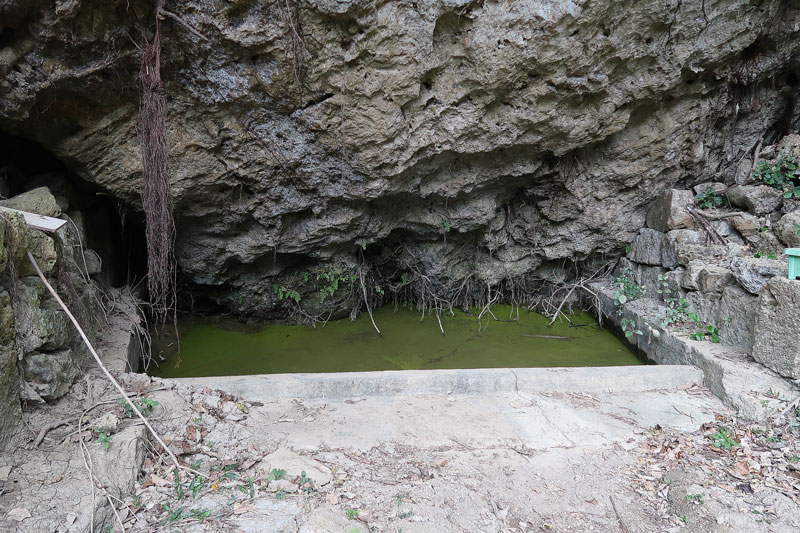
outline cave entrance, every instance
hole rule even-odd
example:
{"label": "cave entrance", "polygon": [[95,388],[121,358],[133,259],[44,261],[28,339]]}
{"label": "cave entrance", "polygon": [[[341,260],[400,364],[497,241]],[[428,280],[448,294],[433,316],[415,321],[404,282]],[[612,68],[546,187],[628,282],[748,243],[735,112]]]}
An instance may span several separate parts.
{"label": "cave entrance", "polygon": [[95,250],[102,262],[102,271],[96,276],[98,280],[111,287],[134,286],[146,275],[146,246],[141,216],[97,185],[82,180],[61,161],[35,142],[0,131],[0,197],[6,199],[40,187],[47,187],[56,199],[62,211],[75,225],[82,237],[84,249]]}

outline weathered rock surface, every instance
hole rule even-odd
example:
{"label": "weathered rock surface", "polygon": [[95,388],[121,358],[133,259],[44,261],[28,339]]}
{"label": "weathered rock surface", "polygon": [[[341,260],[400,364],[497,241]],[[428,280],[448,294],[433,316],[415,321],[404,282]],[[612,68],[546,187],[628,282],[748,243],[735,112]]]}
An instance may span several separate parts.
{"label": "weathered rock surface", "polygon": [[694,205],[695,201],[694,195],[690,191],[673,189],[669,189],[661,193],[656,199],[653,205],[648,212],[646,218],[646,222],[649,227],[662,232],[679,229],[686,229],[694,227],[694,220],[686,208]]}
{"label": "weathered rock surface", "polygon": [[791,281],[785,278],[775,277],[770,280],[766,288],[759,297],[755,325],[753,356],[756,360],[783,376],[796,379],[800,377],[800,321],[797,314],[800,309],[800,281]]}
{"label": "weathered rock surface", "polygon": [[131,426],[114,435],[107,450],[97,445],[93,457],[96,462],[95,467],[95,474],[111,494],[124,497],[132,493],[145,456],[145,445],[148,432],[144,426]]}
{"label": "weathered rock surface", "polygon": [[10,297],[7,291],[0,289],[0,451],[2,451],[13,433],[21,417],[21,410],[19,396],[19,380],[17,370],[17,351],[15,342],[14,321],[13,310]]}
{"label": "weathered rock surface", "polygon": [[23,193],[6,200],[0,201],[0,206],[29,212],[41,215],[55,217],[61,214],[61,210],[55,198],[47,187],[39,187]]}
{"label": "weathered rock surface", "polygon": [[[520,1],[511,3],[456,0],[404,3],[375,0],[304,1],[301,11],[305,48],[292,54],[292,32],[280,3],[175,1],[168,7],[210,39],[202,42],[171,20],[164,21],[163,72],[169,95],[170,160],[178,230],[177,255],[183,274],[224,305],[236,307],[237,291],[248,291],[244,312],[275,307],[271,283],[311,264],[350,261],[364,244],[368,255],[401,272],[405,263],[427,269],[426,256],[438,256],[445,277],[476,271],[483,280],[528,272],[545,277],[562,261],[622,254],[658,193],[682,181],[688,185],[734,173],[740,151],[746,152],[788,112],[793,77],[800,59],[796,5],[791,3],[712,0],[702,2]],[[9,40],[0,57],[0,129],[35,139],[66,162],[70,170],[130,205],[139,206],[140,154],[135,132],[139,51],[129,36],[139,39],[141,26],[153,20],[152,2],[133,0],[125,10],[114,3],[68,2],[54,9],[44,0],[13,0],[0,7],[0,27]]]}
{"label": "weathered rock surface", "polygon": [[788,272],[788,265],[781,261],[764,258],[744,257],[731,259],[731,269],[739,284],[752,294],[759,295],[772,277],[779,276],[787,277]]}
{"label": "weathered rock surface", "polygon": [[765,185],[759,185],[747,186],[737,185],[727,191],[726,196],[731,204],[738,207],[746,208],[751,214],[759,216],[770,213],[778,209],[783,202],[783,197],[780,191],[772,187]]}
{"label": "weathered rock surface", "polygon": [[665,235],[663,232],[649,228],[642,228],[634,239],[631,245],[631,250],[627,257],[632,261],[641,264],[652,265],[661,265],[662,261],[662,251]]}
{"label": "weathered rock surface", "polygon": [[54,400],[66,394],[78,375],[80,370],[73,358],[71,350],[67,349],[59,352],[40,353],[36,352],[26,354],[21,362],[22,377],[43,400]]}
{"label": "weathered rock surface", "polygon": [[671,230],[666,234],[662,243],[661,258],[661,265],[667,268],[674,268],[678,263],[677,251],[679,246],[686,244],[692,244],[696,245],[705,244],[707,240],[706,234],[699,231],[685,229]]}
{"label": "weathered rock surface", "polygon": [[800,211],[795,211],[783,216],[774,226],[774,232],[783,244],[790,248],[796,247],[800,247]]}

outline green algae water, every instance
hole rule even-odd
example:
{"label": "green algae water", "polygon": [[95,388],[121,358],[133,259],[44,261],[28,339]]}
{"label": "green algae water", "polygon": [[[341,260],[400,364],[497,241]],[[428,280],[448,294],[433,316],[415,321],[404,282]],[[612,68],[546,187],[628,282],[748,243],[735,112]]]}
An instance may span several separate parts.
{"label": "green algae water", "polygon": [[151,367],[151,374],[163,377],[190,377],[285,373],[313,373],[390,370],[602,366],[638,365],[643,363],[627,346],[610,332],[599,327],[593,316],[584,313],[571,316],[572,326],[564,320],[548,328],[549,319],[536,313],[520,312],[518,321],[504,321],[510,314],[510,307],[495,306],[491,309],[499,320],[492,319],[480,333],[476,316],[457,311],[454,317],[442,314],[443,337],[435,316],[422,317],[419,312],[401,308],[395,311],[390,305],[374,312],[374,318],[383,335],[377,335],[366,312],[354,321],[345,319],[328,322],[326,326],[266,325],[256,327],[227,322],[206,322],[186,317],[181,324],[181,364],[175,367],[175,353],[158,367]]}

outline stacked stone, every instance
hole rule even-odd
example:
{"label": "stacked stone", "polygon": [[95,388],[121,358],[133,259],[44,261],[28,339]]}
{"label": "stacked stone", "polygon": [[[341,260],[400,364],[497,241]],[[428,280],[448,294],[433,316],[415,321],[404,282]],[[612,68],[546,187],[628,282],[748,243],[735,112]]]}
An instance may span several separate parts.
{"label": "stacked stone", "polygon": [[[646,216],[647,227],[641,229],[633,241],[623,265],[632,269],[636,282],[647,287],[647,296],[655,298],[663,284],[658,275],[666,275],[671,297],[688,299],[692,309],[704,322],[718,326],[722,343],[751,354],[757,361],[785,377],[800,378],[800,282],[787,280],[788,265],[781,253],[784,248],[800,246],[800,210],[795,202],[785,200],[777,189],[761,185],[735,185],[729,188],[720,183],[705,183],[695,187],[695,191],[671,189],[659,194]],[[745,210],[709,218],[710,225],[728,241],[726,245],[712,244],[705,230],[699,227],[687,208],[695,206],[695,194],[709,189],[725,195],[731,205]],[[776,252],[778,258],[754,257],[756,251]]]}
{"label": "stacked stone", "polygon": [[[9,440],[20,418],[20,399],[39,402],[54,400],[66,394],[79,374],[79,363],[84,355],[83,348],[68,318],[42,284],[27,257],[27,251],[31,252],[43,272],[51,277],[69,302],[74,291],[82,302],[74,305],[88,305],[90,300],[86,294],[96,288],[85,281],[89,275],[100,271],[99,261],[90,253],[88,262],[81,268],[73,255],[80,252],[75,226],[68,224],[51,236],[41,231],[27,227],[21,214],[3,210],[0,215],[0,449]],[[40,187],[1,202],[0,206],[53,217],[61,215],[59,203],[46,187]],[[55,269],[60,258],[65,260],[60,277]],[[70,284],[72,291],[67,290],[59,280]],[[65,257],[59,258],[59,250]]]}

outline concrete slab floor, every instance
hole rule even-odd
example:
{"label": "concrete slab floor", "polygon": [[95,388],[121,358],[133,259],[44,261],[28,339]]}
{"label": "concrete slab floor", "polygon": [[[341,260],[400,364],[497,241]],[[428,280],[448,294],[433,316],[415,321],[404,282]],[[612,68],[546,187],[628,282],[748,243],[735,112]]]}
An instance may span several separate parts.
{"label": "concrete slab floor", "polygon": [[[386,395],[375,383],[384,382],[390,390],[410,377],[404,373],[369,377],[373,385],[353,391],[373,393],[317,398],[314,391],[345,390],[339,386],[352,381],[353,376],[330,375],[262,377],[248,381],[232,377],[228,382],[251,408],[234,423],[217,423],[204,439],[234,457],[233,448],[251,450],[291,449],[329,468],[335,481],[321,489],[325,494],[314,504],[303,498],[277,501],[271,496],[255,498],[243,513],[231,517],[224,523],[235,531],[333,532],[338,531],[449,531],[619,531],[621,519],[634,531],[646,531],[658,520],[643,510],[629,487],[630,472],[639,465],[635,449],[656,431],[694,431],[726,409],[701,383],[702,374],[692,367],[639,367],[610,369],[522,369],[515,378],[508,370],[446,372],[424,376],[423,392]],[[201,379],[181,380],[177,390],[153,394],[173,420],[186,419],[186,399],[203,402]],[[310,384],[309,397],[270,397],[284,388],[263,386],[270,379],[275,383]],[[452,392],[453,384],[470,384],[461,390],[474,390],[478,383],[490,383],[492,390],[481,394]],[[207,385],[225,389],[226,379],[209,378]],[[359,520],[348,520],[346,510],[359,509]],[[191,530],[210,531],[219,526],[199,525]],[[213,507],[209,498],[201,503]]]}

